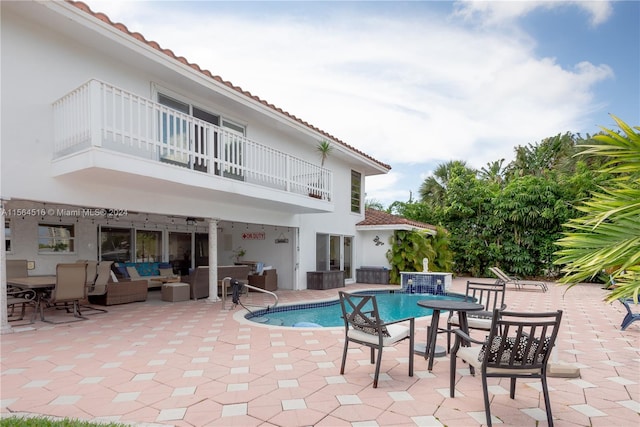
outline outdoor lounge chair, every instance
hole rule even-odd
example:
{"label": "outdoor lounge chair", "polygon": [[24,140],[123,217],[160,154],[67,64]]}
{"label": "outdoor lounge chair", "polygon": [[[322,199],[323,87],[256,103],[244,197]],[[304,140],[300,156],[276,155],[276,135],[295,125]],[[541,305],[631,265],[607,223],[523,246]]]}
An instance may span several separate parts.
{"label": "outdoor lounge chair", "polygon": [[[541,380],[548,425],[552,427],[553,423],[547,380],[548,361],[557,336],[562,314],[562,310],[546,313],[521,313],[501,311],[497,309],[493,312],[491,331],[484,342],[473,339],[459,329],[455,330],[456,339],[450,357],[450,396],[455,398],[456,360],[460,358],[469,364],[471,373],[479,371],[481,376],[484,399],[486,422],[488,426],[492,426],[487,378],[510,378],[510,398],[515,399],[516,382],[518,378],[537,378]],[[465,347],[460,345],[464,341],[483,345]]]}
{"label": "outdoor lounge chair", "polygon": [[621,325],[621,330],[623,331],[632,323],[637,320],[640,320],[640,312],[634,312],[632,309],[633,306],[637,311],[638,307],[633,298],[622,298],[618,300],[623,304],[627,312],[624,318]]}
{"label": "outdoor lounge chair", "polygon": [[[500,281],[496,283],[483,283],[467,281],[465,296],[465,301],[475,302],[484,306],[484,310],[469,312],[467,316],[468,329],[472,329],[489,331],[491,326],[493,315],[493,310],[498,309],[502,310],[506,309],[505,296],[506,285]],[[451,342],[452,326],[459,326],[458,312],[451,311],[447,320],[447,352],[451,347]]]}
{"label": "outdoor lounge chair", "polygon": [[500,268],[496,267],[489,267],[493,274],[497,276],[498,280],[503,282],[506,284],[514,284],[517,290],[521,290],[525,286],[539,286],[544,293],[548,290],[546,283],[541,281],[529,280],[523,280],[515,276],[510,276],[503,272]]}
{"label": "outdoor lounge chair", "polygon": [[[373,384],[373,388],[377,388],[380,369],[382,358],[383,348],[393,345],[409,337],[409,376],[413,377],[414,341],[415,318],[408,318],[386,323],[380,318],[375,295],[357,294],[351,294],[340,291],[339,295],[345,328],[345,339],[340,374],[344,374],[349,342],[352,342],[369,347],[371,352],[371,364],[376,364]],[[409,327],[397,323],[409,321]],[[376,349],[378,351],[377,359],[374,363]]]}

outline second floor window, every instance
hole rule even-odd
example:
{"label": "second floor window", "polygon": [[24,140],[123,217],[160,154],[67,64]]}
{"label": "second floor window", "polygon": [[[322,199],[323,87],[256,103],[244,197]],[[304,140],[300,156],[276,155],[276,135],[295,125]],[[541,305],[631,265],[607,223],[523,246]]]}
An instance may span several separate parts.
{"label": "second floor window", "polygon": [[356,213],[361,213],[361,206],[362,202],[361,197],[362,192],[361,189],[362,179],[360,173],[355,171],[351,171],[351,212]]}

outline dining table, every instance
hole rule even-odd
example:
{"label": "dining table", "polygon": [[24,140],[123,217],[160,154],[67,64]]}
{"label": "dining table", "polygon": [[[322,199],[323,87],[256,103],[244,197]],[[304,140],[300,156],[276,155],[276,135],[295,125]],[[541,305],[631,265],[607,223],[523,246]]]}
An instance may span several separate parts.
{"label": "dining table", "polygon": [[32,322],[36,318],[38,311],[41,307],[42,301],[56,285],[57,278],[56,275],[38,275],[36,276],[31,276],[12,278],[7,278],[7,284],[23,289],[33,290],[36,296],[35,298],[36,306],[32,318]]}
{"label": "dining table", "polygon": [[[459,315],[459,326],[462,331],[468,334],[468,329],[467,312],[472,311],[480,311],[484,309],[484,305],[473,302],[460,299],[435,299],[431,300],[421,300],[417,302],[418,306],[433,310],[431,325],[428,329],[426,346],[424,352],[424,356],[428,361],[428,370],[431,371],[433,367],[433,362],[436,355],[436,345],[437,335],[439,331],[449,331],[446,329],[439,329],[439,319],[441,311],[457,311]],[[446,351],[442,352],[446,354]]]}

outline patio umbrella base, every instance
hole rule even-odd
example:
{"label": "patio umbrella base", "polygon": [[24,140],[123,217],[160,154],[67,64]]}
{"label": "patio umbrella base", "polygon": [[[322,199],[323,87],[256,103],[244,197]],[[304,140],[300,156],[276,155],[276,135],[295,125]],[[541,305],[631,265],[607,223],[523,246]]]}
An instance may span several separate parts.
{"label": "patio umbrella base", "polygon": [[[414,353],[423,356],[425,356],[426,346],[426,344],[415,344],[414,347]],[[442,357],[446,356],[446,349],[442,346],[436,345],[434,356],[435,357]]]}

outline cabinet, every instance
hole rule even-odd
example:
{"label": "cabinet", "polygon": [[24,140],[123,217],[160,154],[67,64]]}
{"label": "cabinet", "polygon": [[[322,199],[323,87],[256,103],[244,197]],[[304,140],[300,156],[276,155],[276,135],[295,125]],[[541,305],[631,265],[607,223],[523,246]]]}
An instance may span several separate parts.
{"label": "cabinet", "polygon": [[263,289],[269,291],[273,291],[277,290],[277,271],[274,269],[270,269],[268,270],[264,270],[261,275],[253,274],[248,275],[248,284],[255,287]]}
{"label": "cabinet", "polygon": [[363,267],[356,270],[356,279],[357,283],[378,284],[389,284],[390,273],[388,269],[377,267]]}
{"label": "cabinet", "polygon": [[330,271],[319,271],[307,272],[307,289],[313,289],[320,290],[344,287],[344,271],[340,270],[332,270]]}

